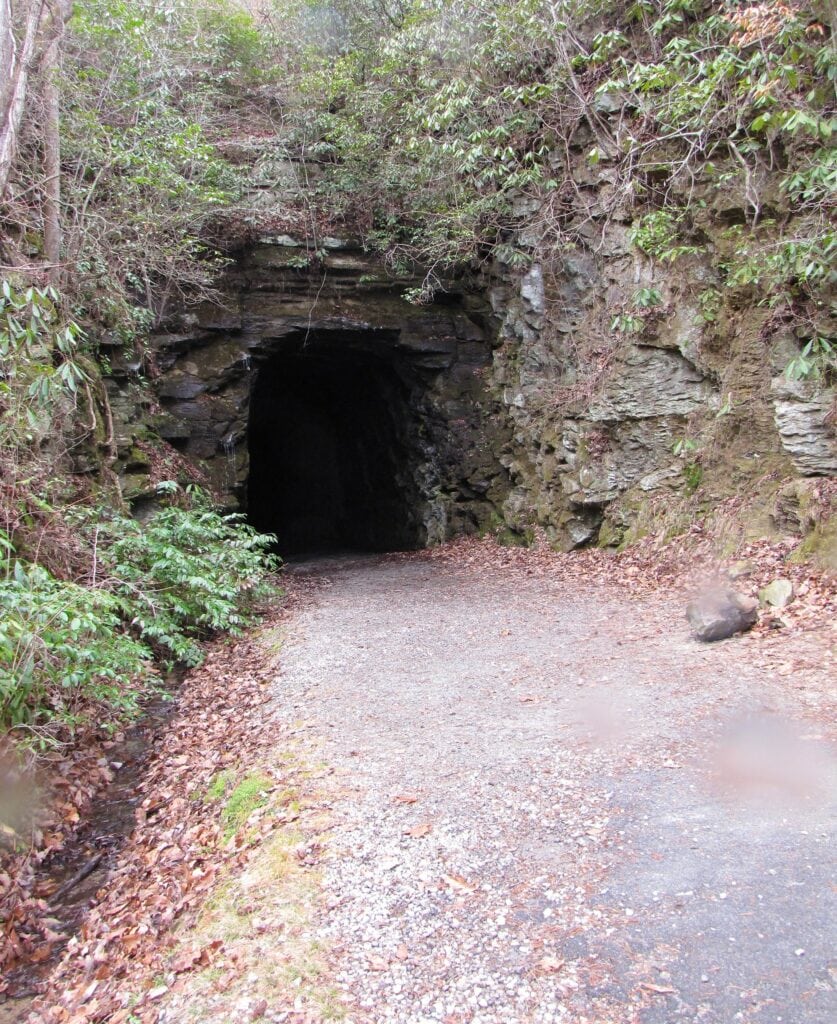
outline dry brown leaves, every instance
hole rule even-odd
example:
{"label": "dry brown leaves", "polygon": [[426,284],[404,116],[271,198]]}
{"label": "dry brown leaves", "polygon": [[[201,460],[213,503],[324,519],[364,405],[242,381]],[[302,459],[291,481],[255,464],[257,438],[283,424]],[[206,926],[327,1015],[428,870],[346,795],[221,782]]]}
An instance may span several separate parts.
{"label": "dry brown leaves", "polygon": [[736,28],[736,32],[731,36],[731,42],[739,47],[743,47],[758,41],[774,37],[790,21],[799,15],[799,7],[792,7],[782,3],[771,2],[754,4],[737,11],[725,12],[729,19]]}
{"label": "dry brown leaves", "polygon": [[[127,1022],[126,999],[140,997],[129,1014],[142,1024],[157,1020],[156,1002],[163,994],[151,981],[165,972],[183,975],[223,954],[217,947],[180,951],[172,965],[172,924],[200,907],[220,875],[246,863],[261,836],[276,825],[269,815],[227,845],[222,842],[217,808],[201,798],[217,773],[258,763],[260,755],[275,748],[277,724],[266,715],[271,678],[256,639],[233,645],[214,643],[203,667],[188,674],[179,695],[175,716],[153,753],[142,786],[134,831],[111,868],[109,880],[50,980],[50,987],[36,1007],[37,1020],[50,1024],[80,1024],[92,1021]],[[618,583],[629,594],[658,592],[675,601],[709,573],[721,574],[738,560],[747,560],[748,571],[734,586],[753,593],[779,575],[793,579],[797,600],[779,613],[765,613],[750,637],[766,649],[780,644],[785,636],[831,628],[837,608],[833,576],[787,560],[800,541],[792,537],[746,543],[724,560],[716,556],[716,541],[697,522],[689,532],[667,544],[652,536],[618,555],[594,549],[562,555],[544,544],[528,549],[503,547],[490,539],[465,538],[428,552],[391,555],[391,559],[441,559],[452,572],[495,574],[507,583],[509,574],[561,581],[571,588]],[[49,785],[54,798],[34,829],[32,850],[6,861],[0,873],[0,905],[6,916],[5,960],[45,957],[59,937],[51,931],[48,906],[35,887],[37,865],[62,845],[111,775],[106,744],[90,741],[56,759],[51,766]],[[293,576],[287,581],[293,592],[281,615],[286,615],[326,580],[303,582]],[[405,832],[417,841],[430,833],[433,824],[425,820]],[[470,892],[471,881],[450,876],[444,885]],[[410,805],[418,801],[417,793],[395,794],[394,802]],[[317,850],[304,852],[313,864]]]}
{"label": "dry brown leaves", "polygon": [[427,836],[431,833],[433,826],[431,822],[421,822],[411,827],[404,829],[403,834],[408,837],[413,838],[423,838]]}
{"label": "dry brown leaves", "polygon": [[[719,557],[720,539],[697,521],[687,532],[667,542],[658,536],[649,536],[619,553],[593,548],[564,553],[553,551],[541,536],[531,548],[502,546],[492,538],[465,537],[426,552],[393,554],[392,559],[430,558],[444,562],[452,571],[478,571],[486,576],[516,574],[531,578],[544,578],[576,587],[599,585],[620,586],[629,594],[667,593],[672,601],[679,600],[711,580],[731,580],[735,589],[753,595],[779,576],[793,581],[796,597],[788,607],[776,613],[764,611],[750,636],[773,639],[798,633],[831,628],[837,619],[837,591],[834,574],[807,563],[790,561],[802,538],[791,536],[741,543],[733,552]],[[747,509],[737,498],[726,503],[726,517],[742,521]],[[833,503],[835,489],[823,483],[826,503]],[[734,568],[746,561],[746,575],[735,577]]]}
{"label": "dry brown leaves", "polygon": [[61,748],[41,760],[36,772],[30,764],[22,763],[10,746],[0,752],[0,770],[2,774],[4,815],[8,804],[25,809],[25,825],[18,825],[20,833],[6,825],[0,846],[0,945],[0,994],[8,990],[10,972],[22,962],[38,962],[47,959],[54,945],[63,939],[56,931],[45,898],[48,894],[39,883],[39,867],[63,849],[85,818],[95,796],[113,777],[107,753],[116,743],[91,731],[78,736],[74,745]]}
{"label": "dry brown leaves", "polygon": [[[112,865],[106,885],[100,890],[77,935],[69,941],[62,959],[49,978],[49,988],[35,1004],[34,1019],[45,1024],[80,1024],[95,1021],[137,1021],[146,1024],[157,1019],[156,1001],[166,992],[151,982],[165,970],[179,975],[209,964],[219,951],[217,942],[196,950],[179,951],[172,964],[172,924],[199,908],[221,875],[245,864],[267,834],[282,822],[277,816],[253,814],[246,828],[224,843],[217,805],[204,799],[209,783],[222,771],[250,770],[268,750],[275,749],[278,727],[265,711],[270,700],[271,666],[255,635],[234,645],[221,641],[211,644],[205,664],[187,674],[177,698],[177,707],[168,727],[160,737],[140,786],[135,827]],[[287,600],[275,617],[277,621],[303,600],[302,587],[293,582],[298,597]],[[91,774],[87,792],[96,789],[95,774]]]}

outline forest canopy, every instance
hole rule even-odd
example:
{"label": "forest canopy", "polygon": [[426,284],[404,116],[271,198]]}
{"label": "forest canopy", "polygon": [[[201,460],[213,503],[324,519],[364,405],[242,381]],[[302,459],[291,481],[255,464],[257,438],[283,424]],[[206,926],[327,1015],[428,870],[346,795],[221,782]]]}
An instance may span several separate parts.
{"label": "forest canopy", "polygon": [[[764,282],[789,304],[808,303],[827,280],[834,253],[834,90],[837,62],[825,5],[668,0],[619,3],[612,0],[362,0],[356,3],[301,0],[165,0],[55,2],[3,2],[4,53],[16,49],[20,68],[33,19],[32,64],[12,164],[1,188],[6,267],[45,264],[72,284],[75,299],[101,326],[138,331],[159,320],[171,303],[202,296],[210,289],[220,251],[273,221],[314,233],[318,224],[341,222],[395,260],[420,259],[432,284],[434,270],[494,254],[522,262],[513,236],[535,207],[545,248],[574,245],[579,237],[565,222],[571,165],[580,152],[591,166],[612,168],[609,209],[628,203],[637,210],[637,246],[655,258],[670,259],[699,243],[699,208],[717,191],[743,181],[749,200],[748,218],[731,248],[730,283]],[[303,186],[263,197],[273,158],[291,160]],[[758,235],[791,210],[799,216],[791,236],[758,245]]]}

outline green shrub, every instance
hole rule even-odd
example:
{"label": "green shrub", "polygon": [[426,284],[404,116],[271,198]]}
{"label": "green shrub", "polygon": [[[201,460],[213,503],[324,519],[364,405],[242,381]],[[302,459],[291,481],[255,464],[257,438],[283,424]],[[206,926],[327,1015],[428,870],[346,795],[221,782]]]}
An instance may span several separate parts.
{"label": "green shrub", "polygon": [[22,728],[43,746],[59,725],[73,727],[97,708],[105,719],[132,715],[142,694],[149,689],[152,676],[149,649],[121,629],[120,600],[112,594],[56,579],[44,568],[9,559],[6,564],[6,575],[0,579],[0,603],[4,610],[0,625],[0,728]]}
{"label": "green shrub", "polygon": [[267,550],[276,538],[258,533],[238,515],[224,515],[213,508],[205,494],[195,489],[189,495],[190,507],[184,508],[173,504],[157,512],[144,524],[112,510],[99,510],[85,516],[85,528],[97,548],[96,579],[117,598],[126,618],[144,641],[151,643],[177,661],[195,666],[203,657],[197,640],[219,630],[238,635],[243,627],[252,621],[254,602],[266,591],[267,575],[279,562]]}
{"label": "green shrub", "polygon": [[63,316],[61,295],[52,287],[40,288],[33,287],[15,288],[9,280],[3,278],[0,282],[0,418],[0,451],[30,448],[44,441],[53,427],[56,413],[63,407],[74,404],[77,392],[87,379],[77,359],[85,335],[76,323]]}
{"label": "green shrub", "polygon": [[267,590],[268,575],[278,560],[266,552],[274,538],[258,534],[237,515],[223,515],[211,507],[205,495],[195,491],[187,508],[174,505],[162,509],[145,524],[110,509],[89,509],[73,514],[89,547],[93,566],[86,579],[75,581],[59,580],[43,567],[17,558],[9,538],[0,531],[0,606],[0,728],[13,729],[44,747],[63,729],[71,731],[83,720],[103,726],[136,714],[140,699],[153,688],[152,652],[194,666],[203,658],[198,640],[218,630],[236,634],[253,619],[256,599]]}

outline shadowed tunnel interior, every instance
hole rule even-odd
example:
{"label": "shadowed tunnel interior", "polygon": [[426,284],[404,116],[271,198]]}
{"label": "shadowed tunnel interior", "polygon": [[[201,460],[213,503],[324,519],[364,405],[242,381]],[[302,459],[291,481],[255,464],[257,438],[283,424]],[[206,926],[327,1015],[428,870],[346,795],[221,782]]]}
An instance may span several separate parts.
{"label": "shadowed tunnel interior", "polygon": [[417,491],[409,470],[409,393],[393,361],[354,344],[352,336],[330,332],[278,350],[261,365],[252,394],[248,437],[250,460],[247,500],[248,518],[257,529],[277,534],[280,554],[295,555],[345,549],[394,550],[421,547],[420,524],[416,513]]}

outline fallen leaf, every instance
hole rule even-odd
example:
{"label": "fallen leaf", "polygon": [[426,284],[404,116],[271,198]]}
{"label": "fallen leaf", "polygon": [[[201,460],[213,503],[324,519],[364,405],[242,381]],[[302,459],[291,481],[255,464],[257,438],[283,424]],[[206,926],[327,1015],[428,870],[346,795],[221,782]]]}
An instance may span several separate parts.
{"label": "fallen leaf", "polygon": [[556,973],[562,969],[565,964],[565,960],[549,955],[547,955],[541,959],[539,966],[542,971],[548,973]]}
{"label": "fallen leaf", "polygon": [[475,891],[478,887],[477,885],[469,882],[460,875],[446,874],[442,878],[448,886],[455,889],[471,893]]}
{"label": "fallen leaf", "polygon": [[656,994],[666,995],[669,994],[675,994],[676,990],[674,988],[667,986],[662,986],[650,983],[642,982],[639,986],[640,989]]}
{"label": "fallen leaf", "polygon": [[171,970],[176,974],[184,973],[194,968],[201,960],[202,952],[198,951],[189,950],[180,954],[171,964]]}
{"label": "fallen leaf", "polygon": [[259,999],[253,1006],[250,1012],[250,1020],[253,1021],[264,1017],[268,1007],[267,999]]}
{"label": "fallen leaf", "polygon": [[403,834],[413,838],[421,838],[427,836],[432,830],[432,824],[428,822],[423,822],[405,830]]}

